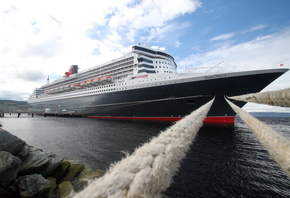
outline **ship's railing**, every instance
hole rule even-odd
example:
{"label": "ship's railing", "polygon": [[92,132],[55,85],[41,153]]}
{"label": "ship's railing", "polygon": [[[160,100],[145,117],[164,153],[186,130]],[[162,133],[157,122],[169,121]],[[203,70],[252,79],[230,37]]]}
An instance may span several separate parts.
{"label": "ship's railing", "polygon": [[78,73],[80,74],[85,73],[92,70],[96,69],[100,69],[102,67],[109,65],[118,61],[119,61],[132,57],[132,53],[130,53],[122,57],[114,59],[108,62],[102,64],[96,65],[98,66],[93,66],[92,68],[84,70]]}

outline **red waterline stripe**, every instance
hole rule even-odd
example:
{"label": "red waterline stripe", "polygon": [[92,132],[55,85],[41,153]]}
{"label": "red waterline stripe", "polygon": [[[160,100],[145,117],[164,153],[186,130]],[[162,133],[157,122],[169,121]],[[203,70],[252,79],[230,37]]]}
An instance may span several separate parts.
{"label": "red waterline stripe", "polygon": [[[182,117],[125,117],[107,116],[86,116],[89,118],[109,119],[133,120],[138,120],[157,121],[171,121],[169,122],[176,121],[182,119]],[[220,117],[206,117],[204,121],[204,123],[209,124],[233,124],[234,122],[235,117],[233,116],[228,116],[224,117],[222,116]]]}

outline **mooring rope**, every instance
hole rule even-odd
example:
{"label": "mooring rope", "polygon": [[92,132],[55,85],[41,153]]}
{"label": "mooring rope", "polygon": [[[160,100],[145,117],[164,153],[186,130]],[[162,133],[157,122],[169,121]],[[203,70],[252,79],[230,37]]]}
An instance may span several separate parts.
{"label": "mooring rope", "polygon": [[275,106],[286,107],[290,107],[290,88],[287,89],[286,89],[275,91],[270,91],[259,93],[255,93],[243,95],[228,97],[228,98],[241,101],[248,102],[252,102],[261,104],[265,104]]}
{"label": "mooring rope", "polygon": [[161,193],[165,191],[169,186],[172,180],[172,178],[178,170],[180,162],[184,157],[201,126],[214,100],[212,100],[187,116],[147,143],[135,150],[133,154],[123,159],[111,167],[104,176],[91,182],[84,190],[72,196],[76,198],[92,197],[97,198],[150,198],[162,197]]}
{"label": "mooring rope", "polygon": [[256,118],[252,116],[228,100],[226,99],[229,104],[233,109],[247,125],[252,131],[275,161],[279,164],[282,169],[288,176],[290,179],[290,141],[279,134],[276,131],[266,124],[260,121]]}

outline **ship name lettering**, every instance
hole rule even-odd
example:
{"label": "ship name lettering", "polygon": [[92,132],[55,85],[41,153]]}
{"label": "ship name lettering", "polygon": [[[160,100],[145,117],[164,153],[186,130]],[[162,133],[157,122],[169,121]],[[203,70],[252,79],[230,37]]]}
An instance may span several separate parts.
{"label": "ship name lettering", "polygon": [[218,74],[214,75],[206,76],[203,78],[207,80],[208,79],[221,78],[226,77],[226,74]]}

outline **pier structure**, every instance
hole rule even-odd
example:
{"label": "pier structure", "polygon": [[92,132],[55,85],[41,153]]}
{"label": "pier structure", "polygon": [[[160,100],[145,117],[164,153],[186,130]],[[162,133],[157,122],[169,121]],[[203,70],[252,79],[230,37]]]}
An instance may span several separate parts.
{"label": "pier structure", "polygon": [[24,115],[27,114],[29,116],[34,117],[34,115],[42,116],[46,117],[47,116],[66,117],[86,117],[86,114],[81,113],[69,112],[48,112],[30,111],[17,111],[15,112],[0,112],[0,117],[5,117],[5,115],[7,115],[11,116],[12,114],[16,114],[18,118],[22,116],[20,115]]}

